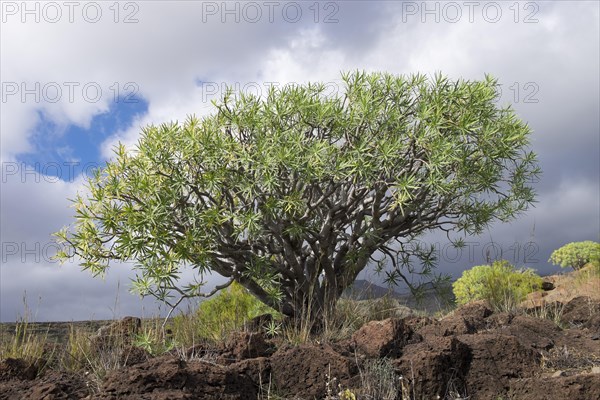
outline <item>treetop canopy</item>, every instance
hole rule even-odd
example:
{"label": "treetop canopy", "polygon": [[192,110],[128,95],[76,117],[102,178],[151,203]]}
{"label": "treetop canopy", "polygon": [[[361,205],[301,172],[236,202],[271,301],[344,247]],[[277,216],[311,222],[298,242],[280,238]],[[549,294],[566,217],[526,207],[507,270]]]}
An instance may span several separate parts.
{"label": "treetop canopy", "polygon": [[89,192],[74,199],[76,213],[74,226],[57,234],[81,257],[83,268],[102,275],[111,260],[136,260],[139,274],[134,288],[166,300],[175,293],[183,297],[198,294],[202,282],[184,287],[177,286],[181,265],[190,265],[201,274],[212,270],[239,282],[269,305],[289,310],[299,307],[295,298],[337,297],[367,264],[388,256],[392,266],[388,278],[408,280],[400,268],[409,264],[405,245],[428,230],[437,229],[477,234],[494,220],[509,221],[535,201],[532,183],[539,173],[535,154],[528,149],[530,128],[517,117],[512,107],[498,107],[499,84],[489,75],[483,81],[451,80],[441,75],[430,78],[423,75],[399,76],[383,73],[355,72],[341,75],[345,86],[338,96],[326,96],[327,86],[319,83],[271,88],[265,97],[227,92],[213,115],[145,127],[134,150],[119,144],[112,159],[88,181]]}

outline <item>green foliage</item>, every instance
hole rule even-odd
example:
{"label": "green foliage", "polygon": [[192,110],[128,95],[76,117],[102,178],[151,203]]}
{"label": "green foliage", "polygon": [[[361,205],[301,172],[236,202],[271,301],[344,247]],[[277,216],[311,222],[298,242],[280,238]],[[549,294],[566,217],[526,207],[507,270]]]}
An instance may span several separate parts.
{"label": "green foliage", "polygon": [[590,261],[591,267],[591,274],[596,276],[600,276],[600,259],[596,258],[594,258]]}
{"label": "green foliage", "polygon": [[571,267],[575,270],[579,270],[587,264],[591,262],[596,266],[600,263],[600,244],[592,241],[583,241],[581,242],[574,242],[567,244],[556,250],[552,253],[548,261],[555,265],[559,265],[564,268],[567,267]]}
{"label": "green foliage", "polygon": [[339,400],[356,400],[356,396],[352,391],[348,389],[344,389],[343,391],[339,393]]}
{"label": "green foliage", "polygon": [[157,330],[151,329],[144,329],[143,331],[135,336],[133,343],[134,345],[143,349],[153,356],[157,356],[171,351],[176,348],[177,342],[169,338],[164,338]]}
{"label": "green foliage", "polygon": [[532,269],[526,269],[518,270],[506,261],[496,261],[491,265],[486,265],[476,266],[463,272],[461,277],[453,284],[453,288],[457,303],[462,305],[475,300],[487,300],[494,308],[507,311],[511,310],[519,304],[530,293],[540,288],[542,283],[542,278],[537,275]]}
{"label": "green foliage", "polygon": [[234,283],[226,290],[221,291],[218,295],[201,303],[197,311],[196,320],[197,333],[200,338],[218,341],[224,339],[232,332],[243,328],[244,324],[254,317],[264,314],[270,313],[277,317],[276,311],[263,304],[238,283]]}
{"label": "green foliage", "polygon": [[227,92],[210,116],[144,127],[137,145],[130,150],[119,144],[112,159],[88,181],[86,191],[74,198],[75,224],[57,233],[60,242],[67,246],[57,255],[62,261],[78,256],[83,269],[102,276],[112,261],[133,261],[137,272],[133,290],[143,295],[150,295],[175,307],[184,298],[200,296],[201,282],[182,286],[179,280],[185,265],[201,278],[210,271],[236,279],[263,302],[291,317],[311,308],[311,316],[331,311],[344,288],[380,253],[386,259],[388,282],[425,283],[405,276],[419,274],[425,279],[436,279],[431,251],[412,246],[423,233],[441,228],[476,235],[494,221],[508,221],[526,210],[536,197],[532,185],[540,172],[535,155],[529,148],[530,129],[509,106],[499,106],[499,82],[488,75],[480,81],[452,80],[440,74],[430,77],[419,74],[404,76],[359,71],[342,75],[343,90],[329,97],[327,85],[320,83],[272,87],[264,97]]}
{"label": "green foliage", "polygon": [[282,323],[278,322],[274,320],[270,320],[262,327],[265,333],[268,337],[274,337],[280,335],[282,331]]}
{"label": "green foliage", "polygon": [[39,367],[46,367],[39,364],[44,361],[44,355],[47,357],[46,363],[54,354],[44,354],[44,344],[47,340],[47,331],[43,336],[32,332],[31,326],[27,319],[22,319],[15,324],[14,333],[4,332],[0,336],[0,360],[8,358],[16,358],[24,360]]}

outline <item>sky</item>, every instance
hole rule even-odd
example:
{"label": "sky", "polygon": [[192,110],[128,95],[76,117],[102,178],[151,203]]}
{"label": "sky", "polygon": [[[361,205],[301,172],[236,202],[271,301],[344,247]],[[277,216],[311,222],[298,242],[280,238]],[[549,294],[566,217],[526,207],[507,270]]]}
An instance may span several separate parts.
{"label": "sky", "polygon": [[[0,211],[0,322],[26,317],[43,322],[114,318],[127,315],[152,316],[165,311],[156,302],[129,294],[130,279],[134,276],[130,265],[114,265],[103,280],[81,271],[76,262],[60,265],[50,258],[56,249],[51,234],[74,220],[68,199],[85,192],[85,178],[111,158],[116,143],[135,144],[143,126],[213,113],[211,100],[218,99],[228,85],[238,92],[265,93],[271,85],[322,81],[334,92],[340,90],[340,72],[353,70],[378,71],[400,74],[441,72],[453,79],[480,79],[491,73],[502,85],[501,104],[510,104],[533,131],[531,149],[538,154],[543,174],[537,186],[537,205],[512,223],[492,225],[484,235],[466,238],[467,247],[460,252],[450,247],[444,235],[430,234],[422,239],[440,249],[439,271],[458,277],[463,270],[482,263],[488,254],[547,274],[561,270],[547,262],[552,251],[568,242],[600,239],[600,52],[600,3],[595,1],[461,2],[341,1],[254,2],[168,1],[25,2],[1,0],[0,5],[0,160],[1,168]],[[220,282],[219,276],[210,276],[207,286]],[[360,277],[378,281],[369,270]]]}

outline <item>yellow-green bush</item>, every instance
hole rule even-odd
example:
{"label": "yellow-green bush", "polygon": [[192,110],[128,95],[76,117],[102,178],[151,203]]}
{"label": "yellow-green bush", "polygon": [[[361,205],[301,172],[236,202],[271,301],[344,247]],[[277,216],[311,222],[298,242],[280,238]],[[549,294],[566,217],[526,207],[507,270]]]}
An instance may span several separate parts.
{"label": "yellow-green bush", "polygon": [[211,340],[221,340],[234,331],[243,328],[244,324],[253,318],[262,314],[270,313],[276,315],[277,312],[260,301],[239,284],[235,282],[227,289],[222,291],[216,296],[201,303],[196,313],[196,319],[197,333],[199,337]]}
{"label": "yellow-green bush", "polygon": [[567,244],[556,250],[551,255],[549,261],[564,268],[567,267],[572,267],[575,271],[583,268],[586,264],[591,263],[597,266],[600,264],[600,244],[592,241],[583,241],[581,242],[574,242]]}
{"label": "yellow-green bush", "polygon": [[464,304],[476,300],[486,300],[495,308],[499,310],[510,310],[516,307],[530,293],[540,288],[543,280],[531,269],[526,269],[518,270],[507,261],[495,261],[492,265],[486,265],[476,266],[463,272],[462,276],[453,285],[453,290],[458,304]]}

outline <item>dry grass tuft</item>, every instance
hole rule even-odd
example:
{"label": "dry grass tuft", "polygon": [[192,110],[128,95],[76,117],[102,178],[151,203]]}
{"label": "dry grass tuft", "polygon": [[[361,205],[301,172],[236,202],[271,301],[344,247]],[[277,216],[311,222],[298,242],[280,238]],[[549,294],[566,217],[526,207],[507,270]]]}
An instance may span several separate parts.
{"label": "dry grass tuft", "polygon": [[580,371],[590,369],[595,366],[600,366],[600,356],[587,352],[580,352],[573,348],[569,349],[566,345],[562,347],[556,347],[550,350],[546,353],[542,355],[542,368],[551,371]]}

